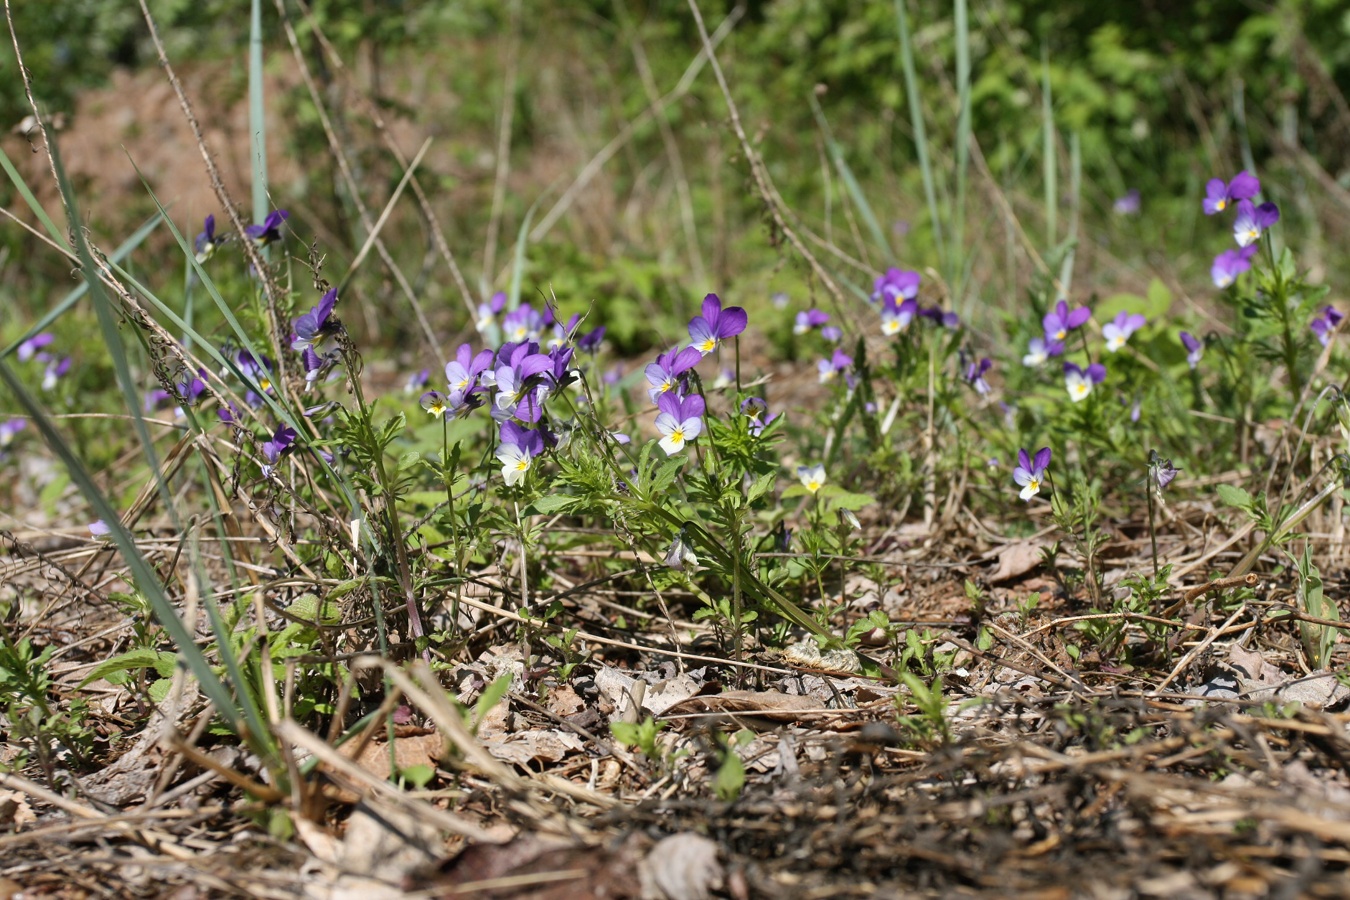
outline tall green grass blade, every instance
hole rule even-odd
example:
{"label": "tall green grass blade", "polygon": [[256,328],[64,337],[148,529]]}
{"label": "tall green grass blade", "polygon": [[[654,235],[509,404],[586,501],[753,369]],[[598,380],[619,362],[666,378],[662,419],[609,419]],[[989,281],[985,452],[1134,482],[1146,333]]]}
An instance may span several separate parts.
{"label": "tall green grass blade", "polygon": [[[4,360],[0,359],[0,378],[20,404],[48,445],[65,466],[71,478],[93,509],[95,515],[109,526],[109,537],[117,546],[137,587],[149,602],[158,620],[168,633],[183,660],[219,713],[236,733],[244,733],[247,719],[196,643],[195,637],[187,628],[168,599],[155,572],[139,551],[132,536],[122,525],[117,511],[97,487],[87,470],[59,433],[46,413]],[[247,723],[252,734],[261,737],[266,735],[259,720]]]}
{"label": "tall green grass blade", "polygon": [[[952,214],[955,223],[953,227],[953,254],[958,257],[965,242],[965,228],[967,181],[971,136],[971,96],[970,73],[971,67],[967,0],[955,0],[956,81],[957,85],[958,113],[955,148],[955,161],[956,199]],[[953,279],[953,291],[959,297],[962,293],[965,280],[963,275],[960,279]],[[947,276],[951,279],[957,267],[952,265]]]}
{"label": "tall green grass blade", "polygon": [[261,0],[251,0],[249,51],[249,118],[251,142],[253,218],[255,222],[263,222],[269,211],[264,95],[265,89],[263,78],[263,41],[261,7]]}
{"label": "tall green grass blade", "polygon": [[[6,357],[16,350],[19,344],[44,330],[78,302],[88,290],[88,282],[82,282],[46,313],[18,339],[0,351],[0,357]],[[138,247],[162,220],[163,216],[157,212],[117,248],[109,258],[112,263],[119,263]]]}
{"label": "tall green grass blade", "polygon": [[507,309],[514,310],[519,306],[523,279],[523,273],[526,261],[526,248],[529,238],[529,228],[538,206],[542,199],[542,194],[528,209],[521,224],[515,246],[511,278],[509,287]]}
{"label": "tall green grass blade", "polygon": [[913,134],[933,231],[935,248],[939,259],[946,260],[942,223],[937,202],[936,185],[929,155],[929,150],[914,63],[912,40],[905,6],[906,0],[895,0],[895,7],[900,37],[900,53]]}
{"label": "tall green grass blade", "polygon": [[1058,230],[1057,216],[1058,206],[1057,165],[1051,84],[1048,50],[1043,46],[1042,54],[1043,155],[1043,172],[1046,227],[1046,246],[1051,249],[1056,245]]}
{"label": "tall green grass blade", "polygon": [[869,230],[878,250],[882,251],[888,260],[893,259],[893,251],[877,218],[858,182],[847,162],[842,148],[835,139],[816,97],[812,93],[809,97],[810,105],[825,142],[832,161]]}
{"label": "tall green grass blade", "polygon": [[143,415],[143,401],[132,373],[115,316],[112,302],[105,291],[78,215],[74,192],[62,163],[58,145],[51,141],[49,151],[69,220],[70,230],[75,239],[75,249],[113,366],[121,393],[152,474],[155,478],[164,510],[178,526],[177,511],[170,491],[163,477],[154,443]]}
{"label": "tall green grass blade", "polygon": [[47,230],[49,234],[58,245],[68,250],[69,246],[65,233],[59,229],[35,197],[14,165],[0,146],[0,164],[30,209]]}
{"label": "tall green grass blade", "polygon": [[1070,133],[1070,177],[1069,196],[1071,205],[1065,252],[1060,271],[1060,291],[1066,297],[1070,295],[1075,262],[1081,206],[1081,156],[1080,135],[1076,131]]}

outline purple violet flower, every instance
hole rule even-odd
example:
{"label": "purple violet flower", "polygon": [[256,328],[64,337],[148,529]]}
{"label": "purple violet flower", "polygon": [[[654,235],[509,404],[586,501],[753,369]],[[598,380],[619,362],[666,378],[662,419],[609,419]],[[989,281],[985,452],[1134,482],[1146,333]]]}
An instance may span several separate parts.
{"label": "purple violet flower", "polygon": [[897,305],[893,297],[887,297],[883,299],[881,315],[881,333],[887,337],[896,335],[907,329],[918,311],[918,305],[916,300],[912,298],[904,300]]}
{"label": "purple violet flower", "polygon": [[1183,331],[1180,334],[1180,340],[1187,351],[1187,361],[1191,369],[1195,369],[1203,355],[1204,351],[1204,343],[1187,332]]}
{"label": "purple violet flower", "polygon": [[1136,215],[1140,212],[1141,206],[1141,197],[1139,189],[1131,189],[1123,195],[1115,200],[1113,206],[1113,211],[1119,215]]}
{"label": "purple violet flower", "polygon": [[194,241],[195,261],[200,264],[206,262],[215,252],[218,247],[224,243],[224,237],[217,238],[215,231],[215,222],[214,215],[208,214],[205,218],[203,232],[198,234]]}
{"label": "purple violet flower", "polygon": [[1141,314],[1122,311],[1110,322],[1103,326],[1102,333],[1105,340],[1105,347],[1108,352],[1115,352],[1122,348],[1130,336],[1146,324],[1146,318]]}
{"label": "purple violet flower", "polygon": [[606,326],[601,325],[579,337],[576,342],[577,348],[580,352],[592,354],[596,353],[600,348],[606,333]]}
{"label": "purple violet flower", "polygon": [[898,299],[908,300],[916,297],[921,284],[921,277],[918,272],[891,267],[881,276],[875,280],[871,298],[873,302]]}
{"label": "purple violet flower", "polygon": [[763,434],[768,425],[778,418],[779,413],[768,414],[766,401],[758,397],[748,397],[742,402],[740,407],[742,415],[749,419],[748,433],[757,437]]}
{"label": "purple violet flower", "polygon": [[298,351],[313,347],[325,337],[336,330],[336,323],[330,320],[337,298],[337,288],[332,288],[323,295],[318,305],[296,319],[293,324],[292,349]]}
{"label": "purple violet flower", "polygon": [[423,369],[418,372],[412,374],[405,383],[404,388],[405,393],[414,393],[419,391],[426,387],[429,383],[430,373],[430,369]]}
{"label": "purple violet flower", "polygon": [[1247,199],[1238,202],[1238,210],[1234,223],[1234,236],[1239,246],[1244,248],[1256,242],[1264,231],[1277,223],[1280,217],[1279,209],[1274,203],[1268,202],[1255,206]]}
{"label": "purple violet flower", "polygon": [[58,381],[68,373],[71,367],[71,357],[65,357],[57,358],[53,357],[48,359],[41,383],[41,390],[48,391],[54,389]]}
{"label": "purple violet flower", "polygon": [[481,333],[497,324],[497,317],[503,310],[508,298],[504,292],[497,292],[486,302],[477,307],[476,329]]}
{"label": "purple violet flower", "polygon": [[659,444],[669,457],[682,451],[687,443],[697,438],[703,430],[702,417],[705,411],[703,398],[696,394],[681,398],[672,393],[665,393],[660,396],[657,402],[659,412],[655,423],[657,431],[663,436]]}
{"label": "purple violet flower", "polygon": [[1233,203],[1251,198],[1260,192],[1259,179],[1243,170],[1227,184],[1220,178],[1211,179],[1206,185],[1206,196],[1203,202],[1203,208],[1206,215],[1213,215],[1224,210]]}
{"label": "purple violet flower", "polygon": [[507,314],[502,321],[502,328],[504,337],[507,342],[514,343],[539,340],[546,325],[543,316],[528,303],[524,303]]}
{"label": "purple violet flower", "polygon": [[1037,367],[1044,364],[1050,358],[1062,355],[1064,348],[1063,342],[1053,340],[1046,340],[1040,337],[1033,337],[1028,344],[1028,353],[1023,356],[1023,365],[1029,367]]}
{"label": "purple violet flower", "polygon": [[1087,322],[1091,317],[1091,311],[1086,307],[1079,307],[1071,310],[1066,300],[1060,299],[1052,310],[1043,317],[1043,327],[1046,341],[1065,341],[1071,331],[1075,330]]}
{"label": "purple violet flower", "polygon": [[40,350],[52,343],[55,339],[53,334],[44,332],[33,336],[21,342],[17,347],[15,352],[17,359],[21,362],[26,362],[38,356]]}
{"label": "purple violet flower", "polygon": [[693,566],[698,566],[698,559],[692,548],[687,542],[685,533],[682,529],[676,536],[669,550],[663,560],[668,567],[681,572],[686,565]]}
{"label": "purple violet flower", "polygon": [[1044,447],[1036,451],[1033,459],[1024,448],[1018,450],[1018,464],[1014,470],[1013,476],[1015,483],[1021,487],[1019,498],[1027,502],[1038,493],[1045,478],[1052,456],[1050,448]]}
{"label": "purple violet flower", "polygon": [[964,380],[973,387],[980,396],[986,396],[993,390],[984,377],[985,373],[993,366],[990,358],[982,358],[977,361],[971,361],[967,367],[964,376]]}
{"label": "purple violet flower", "polygon": [[656,362],[647,366],[645,370],[646,377],[651,387],[648,392],[652,402],[657,402],[660,396],[671,391],[679,391],[683,389],[687,377],[685,373],[694,368],[703,357],[696,347],[690,346],[683,348],[675,347],[663,354],[658,355]]}
{"label": "purple violet flower", "polygon": [[1223,289],[1233,284],[1237,277],[1251,268],[1251,260],[1257,250],[1257,246],[1253,244],[1239,249],[1229,249],[1218,255],[1214,260],[1211,271],[1211,276],[1216,287]]}
{"label": "purple violet flower", "polygon": [[500,353],[495,374],[495,384],[497,391],[494,402],[496,415],[512,415],[524,422],[538,422],[542,412],[542,403],[549,391],[549,387],[540,376],[554,368],[554,360],[538,351],[537,343],[513,345],[507,364],[502,364]]}
{"label": "purple violet flower", "polygon": [[819,359],[818,364],[818,370],[819,380],[822,384],[831,382],[841,373],[847,372],[853,365],[853,358],[836,348],[830,359]]}
{"label": "purple violet flower", "polygon": [[1100,363],[1091,364],[1084,369],[1071,362],[1065,362],[1063,369],[1065,376],[1066,388],[1073,402],[1079,402],[1090,395],[1094,386],[1102,382],[1106,376],[1106,368]]}
{"label": "purple violet flower", "polygon": [[11,418],[0,423],[0,448],[8,447],[11,444],[18,433],[26,428],[27,424],[26,420],[22,418]]}
{"label": "purple violet flower", "polygon": [[814,308],[796,313],[793,334],[801,335],[826,324],[830,317],[820,309]]}
{"label": "purple violet flower", "polygon": [[464,343],[458,347],[455,359],[447,363],[444,369],[450,395],[462,398],[480,389],[483,374],[490,369],[494,360],[494,353],[489,349],[484,349],[475,355],[470,344]]}
{"label": "purple violet flower", "polygon": [[434,390],[424,392],[419,399],[420,404],[424,410],[435,417],[439,418],[443,417],[449,408],[444,395],[439,392]]}
{"label": "purple violet flower", "polygon": [[500,430],[500,443],[496,453],[497,460],[502,463],[502,474],[507,486],[514,486],[524,477],[531,467],[533,460],[544,453],[545,446],[543,434],[537,430],[527,428],[513,421],[503,421]]}
{"label": "purple violet flower", "polygon": [[842,329],[836,326],[830,325],[826,325],[821,330],[821,335],[828,343],[838,343],[843,337]]}
{"label": "purple violet flower", "polygon": [[112,531],[104,520],[98,519],[91,523],[87,526],[89,531],[92,536],[97,537],[107,536]]}
{"label": "purple violet flower", "polygon": [[270,477],[279,459],[291,449],[297,437],[296,431],[285,424],[278,426],[271,439],[263,443],[261,447],[263,456],[266,461],[261,467],[262,474],[266,477]]}
{"label": "purple violet flower", "polygon": [[704,357],[718,349],[722,341],[738,335],[744,331],[748,323],[747,311],[739,307],[729,307],[723,310],[719,296],[711,293],[706,295],[702,305],[702,315],[696,316],[690,321],[688,329],[692,344]]}
{"label": "purple violet flower", "polygon": [[1323,308],[1310,324],[1310,328],[1323,346],[1327,345],[1333,332],[1345,316],[1333,306],[1328,305]]}
{"label": "purple violet flower", "polygon": [[245,234],[260,246],[265,246],[281,239],[280,230],[284,222],[289,216],[288,210],[278,209],[269,213],[263,223],[248,226],[245,230]]}
{"label": "purple violet flower", "polygon": [[1159,493],[1167,487],[1181,470],[1173,465],[1172,460],[1160,457],[1156,450],[1150,450],[1149,459],[1149,471],[1151,478]]}

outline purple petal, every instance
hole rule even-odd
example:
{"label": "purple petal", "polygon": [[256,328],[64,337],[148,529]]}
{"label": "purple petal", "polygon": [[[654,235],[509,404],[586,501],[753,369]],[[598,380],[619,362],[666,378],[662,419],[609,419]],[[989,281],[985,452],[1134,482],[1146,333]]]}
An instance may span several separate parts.
{"label": "purple petal", "polygon": [[1227,188],[1227,195],[1234,200],[1245,200],[1253,197],[1260,192],[1260,184],[1257,178],[1244,170],[1234,177]]}
{"label": "purple petal", "polygon": [[1038,450],[1035,455],[1033,463],[1033,469],[1037,471],[1042,471],[1047,468],[1051,461],[1052,453],[1050,447],[1045,447]]}
{"label": "purple petal", "polygon": [[745,331],[748,323],[748,316],[745,310],[739,307],[731,307],[723,310],[717,324],[717,336],[721,339],[731,338]]}
{"label": "purple petal", "polygon": [[1018,468],[1029,471],[1032,467],[1032,462],[1030,457],[1025,449],[1018,449]]}
{"label": "purple petal", "polygon": [[1106,370],[1104,365],[1100,363],[1094,363],[1088,367],[1085,373],[1086,377],[1091,380],[1094,384],[1102,382],[1106,376]]}
{"label": "purple petal", "polygon": [[1065,322],[1066,326],[1071,330],[1076,329],[1082,325],[1091,318],[1091,310],[1086,307],[1079,307],[1071,312],[1068,316]]}
{"label": "purple petal", "polygon": [[709,293],[705,297],[702,303],[702,316],[707,322],[712,323],[717,321],[722,311],[720,298],[714,293]]}

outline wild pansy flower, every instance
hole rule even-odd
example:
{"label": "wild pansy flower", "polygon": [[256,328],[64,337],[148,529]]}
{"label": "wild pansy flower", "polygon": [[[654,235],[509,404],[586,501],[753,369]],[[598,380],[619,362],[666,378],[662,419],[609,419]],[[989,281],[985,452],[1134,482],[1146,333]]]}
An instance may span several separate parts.
{"label": "wild pansy flower", "polygon": [[749,419],[748,432],[754,436],[760,436],[769,424],[778,417],[778,413],[768,414],[766,401],[758,397],[749,397],[741,402],[741,413]]}
{"label": "wild pansy flower", "polygon": [[456,358],[447,363],[444,370],[450,393],[461,398],[480,389],[482,375],[490,369],[494,360],[494,353],[489,349],[484,349],[475,355],[470,344],[464,343],[457,348]]}
{"label": "wild pansy flower", "polygon": [[337,300],[337,288],[332,288],[322,296],[319,304],[300,316],[294,321],[291,348],[297,351],[302,351],[321,342],[323,338],[336,331],[336,323],[330,319]]}
{"label": "wild pansy flower", "polygon": [[1113,206],[1113,211],[1119,215],[1135,215],[1140,212],[1141,204],[1141,197],[1139,189],[1131,189],[1123,195],[1115,200]]}
{"label": "wild pansy flower", "polygon": [[423,369],[410,375],[404,386],[404,392],[409,394],[417,392],[429,385],[430,369]]}
{"label": "wild pansy flower", "polygon": [[21,362],[25,362],[40,356],[39,352],[55,340],[54,334],[44,332],[33,336],[21,342],[17,347],[15,353],[17,359]]}
{"label": "wild pansy flower", "polygon": [[495,374],[496,393],[494,404],[498,412],[512,415],[525,422],[537,422],[542,412],[542,401],[550,388],[537,377],[553,368],[553,360],[548,356],[537,352],[537,344],[519,344],[514,348],[508,363],[497,367]]}
{"label": "wild pansy flower", "polygon": [[1149,459],[1149,474],[1152,481],[1159,493],[1167,487],[1181,470],[1173,465],[1172,460],[1163,458],[1154,450],[1150,450]]}
{"label": "wild pansy flower", "polygon": [[[272,361],[266,356],[254,357],[248,350],[239,350],[236,355],[236,362],[241,372],[254,381],[264,394],[272,394],[273,386],[271,378],[273,367]],[[245,395],[246,402],[255,407],[261,405],[262,399],[250,386]]]}
{"label": "wild pansy flower", "polygon": [[281,236],[280,230],[284,222],[289,216],[289,211],[282,209],[278,209],[269,213],[263,223],[248,226],[244,231],[247,236],[260,246],[265,246],[279,240]]}
{"label": "wild pansy flower", "polygon": [[533,308],[530,304],[526,303],[507,313],[502,323],[503,334],[506,341],[514,343],[539,340],[545,326],[544,317]]}
{"label": "wild pansy flower", "polygon": [[736,377],[735,370],[725,367],[720,369],[712,384],[713,390],[723,390],[732,386],[735,384]]}
{"label": "wild pansy flower", "polygon": [[1333,306],[1327,305],[1312,321],[1309,327],[1322,345],[1326,346],[1337,325],[1343,320],[1344,316]]}
{"label": "wild pansy flower", "polygon": [[107,536],[112,531],[104,520],[98,519],[88,525],[87,527],[91,535],[97,537]]}
{"label": "wild pansy flower", "polygon": [[624,368],[622,364],[616,363],[604,372],[601,379],[603,384],[611,386],[617,385],[624,378],[625,372]]}
{"label": "wild pansy flower", "polygon": [[1062,355],[1064,348],[1063,342],[1055,340],[1048,340],[1038,337],[1033,337],[1028,344],[1028,352],[1022,358],[1024,366],[1037,367],[1044,364],[1049,358]]}
{"label": "wild pansy flower", "polygon": [[668,567],[681,572],[686,565],[693,566],[698,565],[698,559],[692,548],[685,539],[685,534],[683,529],[675,538],[663,561]]}
{"label": "wild pansy flower", "polygon": [[1206,185],[1206,196],[1203,202],[1203,208],[1206,215],[1213,215],[1224,210],[1236,202],[1249,199],[1260,192],[1259,179],[1243,170],[1228,183],[1219,178],[1211,179]]}
{"label": "wild pansy flower", "polygon": [[1065,362],[1064,369],[1066,388],[1072,401],[1079,402],[1090,395],[1094,386],[1102,382],[1106,376],[1106,368],[1100,363],[1091,364],[1084,369],[1071,362]]}
{"label": "wild pansy flower", "polygon": [[801,335],[825,324],[829,319],[829,315],[816,308],[798,312],[795,317],[793,332],[797,335]]}
{"label": "wild pansy flower", "polygon": [[1070,332],[1079,328],[1091,318],[1091,311],[1086,307],[1079,307],[1071,310],[1065,299],[1060,299],[1052,310],[1043,317],[1043,326],[1045,338],[1049,341],[1057,341],[1062,342],[1066,340]]}
{"label": "wild pansy flower", "polygon": [[27,424],[27,420],[20,418],[11,418],[0,423],[0,448],[8,447],[11,444],[18,433],[26,428]]}
{"label": "wild pansy flower", "polygon": [[982,358],[977,361],[973,360],[968,365],[964,374],[965,381],[973,387],[979,395],[984,396],[988,395],[992,389],[984,377],[985,373],[993,366],[990,358]]}
{"label": "wild pansy flower", "polygon": [[847,372],[853,364],[853,358],[837,348],[829,359],[819,359],[818,367],[819,382],[823,384],[833,381],[842,372]]}
{"label": "wild pansy flower", "polygon": [[838,343],[843,337],[842,329],[832,325],[826,325],[821,330],[821,335],[827,342],[834,343]]}
{"label": "wild pansy flower", "polygon": [[501,440],[495,456],[502,465],[502,474],[507,486],[514,486],[524,477],[531,467],[534,459],[544,452],[544,438],[540,431],[527,428],[512,421],[502,421],[500,432]]}
{"label": "wild pansy flower", "polygon": [[150,390],[146,394],[143,403],[143,411],[148,413],[157,409],[162,405],[166,404],[172,399],[172,395],[167,391],[160,388]]}
{"label": "wild pansy flower", "polygon": [[576,345],[579,351],[592,354],[596,353],[600,348],[606,333],[606,326],[601,325],[583,335],[577,338]]}
{"label": "wild pansy flower", "polygon": [[1103,326],[1102,333],[1105,340],[1105,349],[1110,352],[1116,352],[1124,346],[1130,336],[1146,324],[1146,318],[1141,314],[1122,311],[1110,322]]}
{"label": "wild pansy flower", "polygon": [[504,292],[497,292],[486,302],[477,307],[476,329],[481,333],[486,331],[497,323],[496,317],[503,311],[508,298]]}
{"label": "wild pansy flower", "polygon": [[1191,369],[1196,368],[1203,355],[1204,349],[1204,345],[1202,341],[1196,338],[1186,331],[1180,332],[1180,340],[1187,351],[1187,361]]}
{"label": "wild pansy flower", "polygon": [[720,298],[715,294],[711,293],[706,295],[702,305],[702,315],[696,316],[690,321],[688,329],[692,344],[704,357],[718,349],[722,341],[738,335],[744,331],[748,322],[748,316],[743,308],[735,307],[722,308]]}
{"label": "wild pansy flower", "polygon": [[816,494],[826,481],[826,473],[823,464],[817,464],[813,466],[797,466],[797,473],[799,480],[809,493]]}
{"label": "wild pansy flower", "polygon": [[424,410],[435,417],[439,418],[443,417],[449,408],[446,397],[438,391],[431,390],[422,394],[419,400],[420,404]]}
{"label": "wild pansy flower", "polygon": [[320,356],[312,346],[306,346],[302,352],[302,363],[306,382],[304,390],[308,391],[331,365],[332,360],[327,356]]}
{"label": "wild pansy flower", "polygon": [[1223,252],[1216,257],[1211,268],[1211,276],[1216,287],[1223,289],[1233,284],[1237,277],[1251,268],[1251,260],[1257,250],[1257,246],[1253,244],[1236,250],[1232,249]]}
{"label": "wild pansy flower", "polygon": [[916,297],[921,284],[921,277],[918,272],[891,267],[881,276],[875,280],[871,298],[873,302],[899,299],[908,300]]}
{"label": "wild pansy flower", "polygon": [[937,325],[951,329],[957,329],[960,325],[960,316],[953,311],[945,312],[939,307],[917,309],[917,314],[932,321]]}
{"label": "wild pansy flower", "polygon": [[771,303],[775,309],[784,309],[788,306],[790,298],[785,292],[775,292],[770,297]]}
{"label": "wild pansy flower", "polygon": [[1019,498],[1027,502],[1039,492],[1046,475],[1052,456],[1050,448],[1044,447],[1035,452],[1034,458],[1029,455],[1025,449],[1018,449],[1018,464],[1014,470],[1013,476],[1015,483],[1021,487]]}
{"label": "wild pansy flower", "polygon": [[893,336],[907,329],[917,312],[918,306],[916,299],[906,299],[897,304],[893,297],[886,297],[883,301],[881,316],[881,333],[886,336]]}
{"label": "wild pansy flower", "polygon": [[276,430],[271,439],[262,444],[261,451],[266,462],[260,467],[264,477],[269,477],[275,469],[276,464],[282,456],[291,449],[297,437],[296,431],[283,423]]}
{"label": "wild pansy flower", "polygon": [[50,391],[55,387],[58,381],[68,373],[71,367],[71,357],[62,357],[58,359],[53,357],[48,359],[41,384],[42,391]]}
{"label": "wild pansy flower", "polygon": [[1278,208],[1274,203],[1268,202],[1255,206],[1248,200],[1243,199],[1238,204],[1238,210],[1234,223],[1234,236],[1239,246],[1244,248],[1256,242],[1264,231],[1278,222],[1280,215]]}
{"label": "wild pansy flower", "polygon": [[681,398],[672,393],[664,393],[658,399],[657,404],[659,412],[655,424],[658,431],[662,436],[659,444],[669,457],[682,451],[687,443],[697,438],[703,430],[702,417],[705,411],[705,404],[702,398],[696,394]]}
{"label": "wild pansy flower", "polygon": [[204,230],[195,237],[194,244],[195,261],[200,264],[206,262],[215,252],[218,247],[224,243],[224,237],[217,238],[215,231],[215,222],[214,215],[208,214],[204,221]]}
{"label": "wild pansy flower", "polygon": [[687,377],[685,373],[694,368],[703,357],[697,348],[690,346],[682,348],[676,347],[657,357],[656,362],[647,366],[645,370],[646,378],[651,386],[648,392],[652,402],[656,402],[661,395],[683,387]]}

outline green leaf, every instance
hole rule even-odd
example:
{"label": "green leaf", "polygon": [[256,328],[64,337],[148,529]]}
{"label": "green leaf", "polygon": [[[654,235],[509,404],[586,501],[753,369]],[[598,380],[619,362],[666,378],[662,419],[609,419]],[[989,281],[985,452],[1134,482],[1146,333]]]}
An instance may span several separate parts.
{"label": "green leaf", "polygon": [[776,481],[777,473],[770,471],[760,476],[751,486],[747,492],[747,502],[753,503],[765,495],[772,487]]}
{"label": "green leaf", "polygon": [[827,508],[831,510],[847,509],[855,511],[876,502],[875,498],[870,495],[843,491],[828,497]]}
{"label": "green leaf", "polygon": [[434,778],[436,773],[434,768],[424,764],[399,769],[399,776],[416,789],[425,788]]}
{"label": "green leaf", "polygon": [[1233,485],[1221,484],[1216,487],[1220,499],[1225,505],[1249,512],[1253,511],[1255,502],[1251,494],[1244,489]]}
{"label": "green leaf", "polygon": [[103,661],[96,665],[81,682],[81,686],[119,673],[145,669],[152,669],[162,678],[168,679],[173,674],[178,658],[176,654],[151,648],[139,648]]}
{"label": "green leaf", "polygon": [[528,515],[551,515],[562,511],[576,504],[580,498],[573,496],[561,494],[554,494],[539,498],[524,511]]}
{"label": "green leaf", "polygon": [[732,749],[728,747],[713,781],[714,791],[719,799],[728,802],[734,801],[739,795],[745,783],[745,770],[738,754]]}

